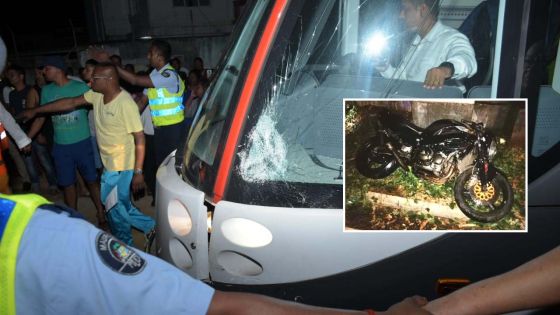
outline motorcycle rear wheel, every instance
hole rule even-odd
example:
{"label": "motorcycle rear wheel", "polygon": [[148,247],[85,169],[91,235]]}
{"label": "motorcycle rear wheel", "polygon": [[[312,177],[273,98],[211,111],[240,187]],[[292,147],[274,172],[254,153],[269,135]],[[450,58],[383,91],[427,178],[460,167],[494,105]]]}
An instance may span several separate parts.
{"label": "motorcycle rear wheel", "polygon": [[500,220],[510,213],[513,205],[513,193],[511,185],[503,174],[497,172],[495,176],[488,184],[487,189],[482,189],[480,182],[472,173],[472,167],[466,170],[459,175],[456,180],[454,190],[455,199],[459,207],[465,215],[474,220],[487,223],[492,222],[496,222]]}
{"label": "motorcycle rear wheel", "polygon": [[355,164],[359,173],[369,178],[378,179],[385,178],[395,171],[398,167],[398,163],[387,147],[386,149],[384,139],[380,134],[369,139],[358,148],[355,159]]}

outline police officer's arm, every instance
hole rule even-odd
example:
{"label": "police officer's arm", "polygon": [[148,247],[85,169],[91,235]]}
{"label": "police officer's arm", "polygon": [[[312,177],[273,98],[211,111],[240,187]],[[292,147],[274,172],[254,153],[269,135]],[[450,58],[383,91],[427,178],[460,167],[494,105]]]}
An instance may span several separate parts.
{"label": "police officer's arm", "polygon": [[27,121],[33,118],[38,114],[45,113],[59,112],[63,112],[70,111],[80,106],[85,104],[89,104],[85,99],[83,95],[78,96],[70,98],[63,98],[39,107],[37,107],[23,111],[18,117],[26,121]]}
{"label": "police officer's arm", "polygon": [[[154,86],[149,76],[145,75],[137,75],[122,68],[117,65],[115,65],[118,72],[119,77],[133,85],[148,88],[153,88]],[[99,62],[111,62],[110,58],[109,53],[103,50],[100,50],[94,47],[90,47],[88,50],[88,54]]]}
{"label": "police officer's arm", "polygon": [[148,75],[138,75],[128,71],[119,67],[116,67],[120,78],[121,78],[133,85],[142,87],[147,88],[153,88],[154,86],[153,82],[152,81]]}
{"label": "police officer's arm", "polygon": [[532,260],[509,272],[470,285],[429,303],[426,308],[434,314],[475,314],[479,315],[488,314],[500,314],[520,310],[541,307],[560,303],[560,246],[545,254]]}
{"label": "police officer's arm", "polygon": [[277,299],[260,295],[243,293],[215,291],[207,315],[222,314],[243,315],[260,314],[266,314],[270,315],[281,314],[315,314],[319,315],[352,314],[360,314],[365,315],[374,313],[380,315],[397,315],[401,314],[414,315],[422,315],[431,314],[420,307],[426,304],[426,300],[417,296],[405,299],[401,302],[394,305],[385,312],[374,312],[350,310],[335,309],[319,307],[301,304]]}
{"label": "police officer's arm", "polygon": [[143,131],[139,131],[141,132],[136,132],[132,133],[134,138],[135,148],[135,158],[134,175],[132,179],[132,188],[134,192],[142,188],[144,184],[144,178],[142,172],[145,154],[145,137]]}

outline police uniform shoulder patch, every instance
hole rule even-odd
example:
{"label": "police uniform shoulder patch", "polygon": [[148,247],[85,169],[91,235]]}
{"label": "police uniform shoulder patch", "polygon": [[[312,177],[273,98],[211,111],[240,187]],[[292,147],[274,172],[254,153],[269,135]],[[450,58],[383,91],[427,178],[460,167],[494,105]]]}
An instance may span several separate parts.
{"label": "police uniform shoulder patch", "polygon": [[131,248],[113,236],[105,232],[99,232],[96,238],[96,248],[99,256],[104,264],[114,271],[126,275],[134,275],[139,273],[144,269],[147,262]]}
{"label": "police uniform shoulder patch", "polygon": [[161,72],[161,74],[162,76],[166,78],[170,77],[169,69],[168,71],[167,69]]}

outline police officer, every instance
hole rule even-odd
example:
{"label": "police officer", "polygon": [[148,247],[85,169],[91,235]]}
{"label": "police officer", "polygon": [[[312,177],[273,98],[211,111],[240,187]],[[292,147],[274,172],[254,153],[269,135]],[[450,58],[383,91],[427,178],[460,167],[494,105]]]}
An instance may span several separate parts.
{"label": "police officer", "polygon": [[[216,291],[207,285],[190,277],[175,267],[155,257],[133,249],[106,232],[100,230],[81,218],[79,213],[72,209],[52,204],[38,195],[0,195],[0,314],[207,314],[376,314],[373,310],[349,311],[312,307],[253,294]],[[426,299],[415,297],[406,299],[388,310],[378,314],[431,314],[420,307],[426,304]]]}
{"label": "police officer", "polygon": [[[143,96],[140,102],[140,112],[142,112],[147,103],[150,107],[154,129],[155,157],[156,165],[160,165],[168,154],[177,148],[181,134],[186,131],[183,123],[184,119],[183,93],[185,89],[184,83],[179,76],[177,70],[172,67],[169,62],[171,54],[171,47],[168,42],[161,40],[154,40],[151,44],[147,56],[150,66],[154,68],[148,76],[142,75],[137,75],[118,66],[119,77],[133,85],[146,88]],[[108,62],[110,59],[108,52],[92,50],[93,57],[100,61]]]}

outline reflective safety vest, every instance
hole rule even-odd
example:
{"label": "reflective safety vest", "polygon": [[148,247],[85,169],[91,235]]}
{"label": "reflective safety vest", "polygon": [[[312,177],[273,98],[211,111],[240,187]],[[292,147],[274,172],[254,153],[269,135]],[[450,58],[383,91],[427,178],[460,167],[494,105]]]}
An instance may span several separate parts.
{"label": "reflective safety vest", "polygon": [[15,280],[17,257],[20,241],[27,226],[36,209],[42,205],[51,203],[39,195],[32,194],[22,195],[6,195],[0,194],[0,314],[16,314]]}
{"label": "reflective safety vest", "polygon": [[184,116],[183,93],[185,89],[184,83],[178,75],[176,71],[170,66],[168,65],[158,71],[162,72],[167,70],[177,77],[178,85],[178,93],[171,93],[165,88],[149,88],[147,91],[148,103],[150,107],[152,117],[153,125],[157,127],[171,125],[182,122],[184,120]]}

